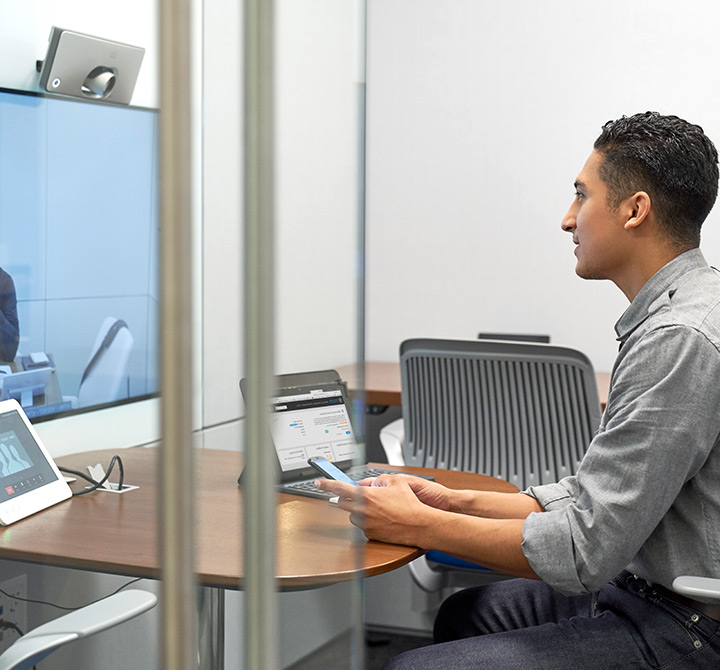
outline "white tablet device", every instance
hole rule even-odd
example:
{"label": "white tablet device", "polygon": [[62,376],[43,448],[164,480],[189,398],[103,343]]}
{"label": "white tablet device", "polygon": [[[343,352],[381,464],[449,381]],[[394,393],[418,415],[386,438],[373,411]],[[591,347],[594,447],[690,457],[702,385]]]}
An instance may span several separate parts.
{"label": "white tablet device", "polygon": [[8,525],[71,497],[72,492],[17,401],[12,399],[0,402],[0,524]]}

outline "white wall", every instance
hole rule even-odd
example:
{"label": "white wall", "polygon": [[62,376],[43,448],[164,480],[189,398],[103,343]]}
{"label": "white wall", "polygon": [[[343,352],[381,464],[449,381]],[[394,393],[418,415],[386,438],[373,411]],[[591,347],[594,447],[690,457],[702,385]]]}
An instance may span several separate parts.
{"label": "white wall", "polygon": [[212,435],[212,446],[238,447],[240,427],[235,426],[235,435],[229,436],[227,422],[236,422],[241,413],[241,402],[238,382],[242,375],[241,281],[242,201],[241,143],[242,127],[241,83],[242,79],[241,20],[241,4],[222,0],[204,1],[203,88],[203,163],[207,177],[203,186],[203,339],[206,353],[203,368],[203,387],[210,394],[203,406],[204,426],[221,425]]}
{"label": "white wall", "polygon": [[[281,373],[322,369],[354,361],[357,343],[357,235],[356,204],[357,200],[356,9],[354,0],[280,0],[276,5],[277,36],[276,67],[277,142],[276,151],[276,370]],[[205,0],[204,7],[203,145],[204,159],[203,247],[203,443],[208,448],[238,449],[242,440],[242,405],[238,383],[243,374],[243,321],[239,291],[242,281],[242,167],[241,163],[242,111],[240,84],[242,68],[239,4],[231,0]],[[281,662],[286,666],[348,628],[358,616],[350,605],[351,584],[339,584],[327,589],[281,596],[280,606],[282,635]],[[227,668],[242,667],[242,593],[227,595]]]}
{"label": "white wall", "polygon": [[[531,0],[370,0],[368,32],[368,359],[396,360],[401,340],[419,336],[474,338],[478,331],[547,333],[555,342],[584,349],[597,369],[609,370],[617,350],[613,326],[628,303],[610,282],[584,282],[575,276],[571,237],[560,230],[560,221],[573,196],[573,182],[605,120],[650,109],[679,115],[701,125],[720,146],[720,97],[717,92],[720,4],[703,0],[680,3],[670,0],[535,1]],[[720,208],[707,220],[703,246],[709,261],[720,264]]]}
{"label": "white wall", "polygon": [[[355,361],[357,334],[357,183],[358,179],[357,52],[357,20],[355,0],[282,0],[276,4],[277,41],[276,62],[276,315],[277,372],[282,373],[322,369]],[[240,155],[241,103],[238,85],[241,80],[240,25],[237,3],[224,0],[205,1],[204,124],[204,254],[203,279],[204,365],[204,426],[226,424],[242,412],[238,381],[243,376],[241,312],[236,288],[241,285],[242,168]],[[212,446],[222,446],[221,438],[213,437]]]}
{"label": "white wall", "polygon": [[358,273],[358,245],[357,194],[359,149],[357,21],[354,0],[281,0],[277,5],[277,284],[276,318],[278,351],[276,367],[279,373],[298,372],[332,367],[355,360],[358,326],[356,308]]}

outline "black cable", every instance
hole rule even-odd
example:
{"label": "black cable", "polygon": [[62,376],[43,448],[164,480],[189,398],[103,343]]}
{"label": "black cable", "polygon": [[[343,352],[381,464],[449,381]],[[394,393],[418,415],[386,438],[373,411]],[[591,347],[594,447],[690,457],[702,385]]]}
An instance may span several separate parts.
{"label": "black cable", "polygon": [[3,620],[0,620],[0,629],[7,630],[9,629],[15,631],[21,638],[24,634],[23,631],[15,623]]}
{"label": "black cable", "polygon": [[[111,593],[96,600],[81,606],[70,607],[64,606],[49,602],[40,600],[24,598],[9,594],[0,588],[0,594],[1,594],[8,598],[28,603],[48,606],[65,611],[75,611],[94,603],[98,602],[118,593],[129,586],[143,579],[142,577],[131,580],[121,586]],[[3,621],[0,620],[0,627],[2,627]],[[9,624],[9,622],[3,622],[5,623]]]}
{"label": "black cable", "polygon": [[58,466],[58,469],[65,474],[69,474],[74,476],[79,477],[94,485],[98,483],[90,477],[80,471],[76,471],[71,469]]}
{"label": "black cable", "polygon": [[107,481],[111,474],[116,463],[117,463],[119,472],[118,490],[122,492],[124,479],[124,469],[121,458],[116,454],[111,460],[106,473],[102,480],[98,482],[81,472],[62,467],[58,467],[61,472],[79,477],[89,482],[92,486],[81,491],[73,492],[73,496],[85,495],[98,489]]}

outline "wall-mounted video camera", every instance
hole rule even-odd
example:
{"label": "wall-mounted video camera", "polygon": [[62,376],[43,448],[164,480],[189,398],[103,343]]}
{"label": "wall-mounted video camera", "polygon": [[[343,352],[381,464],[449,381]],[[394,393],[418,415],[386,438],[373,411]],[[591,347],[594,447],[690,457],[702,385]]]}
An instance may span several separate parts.
{"label": "wall-mounted video camera", "polygon": [[130,103],[145,50],[141,48],[92,36],[69,30],[53,27],[50,34],[48,50],[44,61],[37,61],[37,68],[40,73],[40,85],[42,89],[52,93],[88,99],[102,100],[122,104]]}

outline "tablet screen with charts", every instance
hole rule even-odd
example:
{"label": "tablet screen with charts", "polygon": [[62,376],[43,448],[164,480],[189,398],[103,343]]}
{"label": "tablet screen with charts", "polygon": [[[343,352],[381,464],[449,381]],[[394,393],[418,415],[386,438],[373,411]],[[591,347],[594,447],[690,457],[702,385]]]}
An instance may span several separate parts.
{"label": "tablet screen with charts", "polygon": [[0,524],[7,525],[71,497],[73,494],[16,400],[0,401]]}

